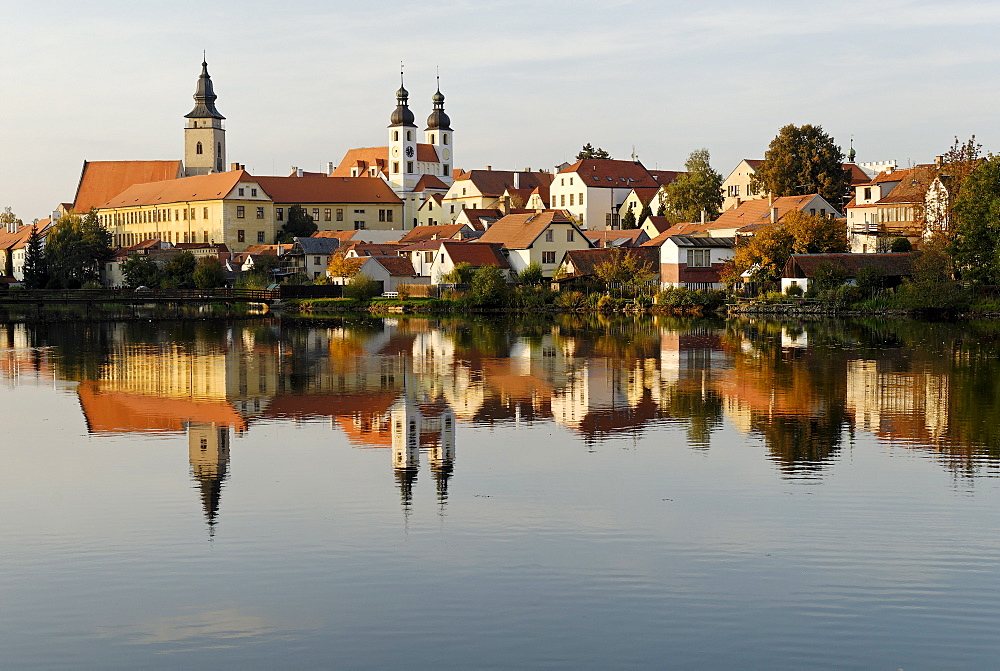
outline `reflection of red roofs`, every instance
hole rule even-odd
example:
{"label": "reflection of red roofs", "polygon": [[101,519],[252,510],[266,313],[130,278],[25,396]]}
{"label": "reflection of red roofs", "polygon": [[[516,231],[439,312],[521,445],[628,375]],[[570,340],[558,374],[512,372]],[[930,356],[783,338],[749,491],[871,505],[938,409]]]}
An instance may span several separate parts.
{"label": "reflection of red roofs", "polygon": [[305,418],[349,416],[358,413],[366,413],[381,414],[387,412],[393,405],[398,397],[398,391],[387,391],[383,393],[359,394],[281,395],[272,398],[263,414],[263,418]]}
{"label": "reflection of red roofs", "polygon": [[233,427],[238,433],[247,429],[246,419],[227,401],[167,398],[120,392],[102,392],[97,381],[82,381],[78,387],[78,395],[90,433],[119,433],[165,431],[184,431],[186,423],[193,422],[213,423],[222,426]]}

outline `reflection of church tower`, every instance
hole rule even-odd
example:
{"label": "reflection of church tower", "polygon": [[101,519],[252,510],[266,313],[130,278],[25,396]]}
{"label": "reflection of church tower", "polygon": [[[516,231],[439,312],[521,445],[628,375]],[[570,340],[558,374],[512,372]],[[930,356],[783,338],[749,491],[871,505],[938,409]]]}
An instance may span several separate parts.
{"label": "reflection of church tower", "polygon": [[188,426],[189,450],[189,459],[193,476],[198,485],[205,515],[210,528],[210,533],[214,533],[214,526],[217,519],[223,483],[227,476],[227,469],[229,461],[229,434],[228,427],[211,424],[192,423]]}
{"label": "reflection of church tower", "polygon": [[440,504],[444,504],[448,497],[448,482],[453,472],[455,456],[455,422],[454,413],[450,408],[446,408],[442,413],[439,419],[441,427],[438,443],[430,451],[429,456],[430,466],[436,482],[437,497]]}
{"label": "reflection of church tower", "polygon": [[395,475],[400,488],[401,497],[404,508],[408,509],[412,501],[412,487],[416,480],[419,464],[419,451],[420,415],[419,410],[407,394],[402,404],[391,411],[392,458]]}

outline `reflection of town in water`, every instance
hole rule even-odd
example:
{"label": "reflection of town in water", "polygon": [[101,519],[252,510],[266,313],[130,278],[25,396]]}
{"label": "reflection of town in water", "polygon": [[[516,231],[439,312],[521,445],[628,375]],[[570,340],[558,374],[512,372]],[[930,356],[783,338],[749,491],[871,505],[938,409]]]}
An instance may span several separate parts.
{"label": "reflection of town in water", "polygon": [[432,482],[438,503],[444,507],[456,463],[457,425],[504,425],[510,428],[551,421],[578,436],[589,450],[612,438],[635,438],[655,423],[683,427],[690,449],[709,449],[713,434],[727,426],[762,441],[782,474],[819,473],[859,431],[888,442],[928,450],[960,474],[996,453],[993,391],[996,377],[996,336],[938,325],[911,323],[892,327],[846,323],[793,326],[762,322],[644,321],[570,317],[555,320],[498,324],[417,319],[369,320],[309,329],[273,322],[228,325],[211,323],[0,326],[0,375],[7,384],[74,382],[89,433],[100,435],[139,433],[187,434],[191,472],[210,528],[215,525],[231,456],[231,438],[252,430],[256,421],[325,420],[355,447],[386,450],[404,510],[409,510],[422,472]]}

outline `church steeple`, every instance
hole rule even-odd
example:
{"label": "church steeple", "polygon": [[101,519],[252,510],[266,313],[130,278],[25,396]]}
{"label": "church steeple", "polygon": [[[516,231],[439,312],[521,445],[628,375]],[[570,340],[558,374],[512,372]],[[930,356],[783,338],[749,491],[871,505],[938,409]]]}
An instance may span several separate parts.
{"label": "church steeple", "polygon": [[440,90],[440,79],[438,76],[437,83],[437,89],[435,93],[432,97],[433,110],[427,121],[427,130],[452,130],[450,127],[450,119],[444,110],[444,105],[445,97]]}
{"label": "church steeple", "polygon": [[207,68],[207,61],[203,59],[202,66],[202,72],[198,80],[194,94],[195,106],[192,111],[184,116],[187,118],[196,118],[201,119],[205,118],[226,119],[215,107],[215,101],[217,100],[212,81]]}
{"label": "church steeple", "polygon": [[207,62],[203,55],[202,69],[194,95],[195,105],[191,112],[185,115],[187,122],[185,129],[185,152],[184,156],[185,176],[202,175],[225,170],[226,153],[225,132],[223,125],[224,116],[218,111],[215,105],[217,98],[207,67]]}
{"label": "church steeple", "polygon": [[397,106],[390,118],[390,127],[415,127],[414,122],[414,116],[408,105],[408,93],[403,83],[403,72],[401,67],[400,77],[401,81],[400,89],[396,92]]}

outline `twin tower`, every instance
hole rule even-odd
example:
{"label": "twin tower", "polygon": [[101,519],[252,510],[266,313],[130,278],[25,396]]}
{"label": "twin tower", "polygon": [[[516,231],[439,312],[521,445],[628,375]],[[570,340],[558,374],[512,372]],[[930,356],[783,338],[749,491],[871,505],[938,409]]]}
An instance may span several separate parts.
{"label": "twin tower", "polygon": [[[390,118],[388,154],[386,169],[390,182],[399,190],[405,192],[414,187],[422,175],[435,175],[448,185],[452,183],[453,152],[453,132],[450,119],[444,110],[445,98],[439,87],[432,97],[433,109],[428,119],[422,143],[418,143],[413,113],[408,106],[408,93],[403,85],[401,76],[401,88],[396,92],[397,105]],[[194,95],[195,107],[186,115],[184,164],[186,177],[226,171],[226,140],[223,122],[225,118],[217,109],[215,103],[217,99],[208,70],[207,63],[204,59]]]}

